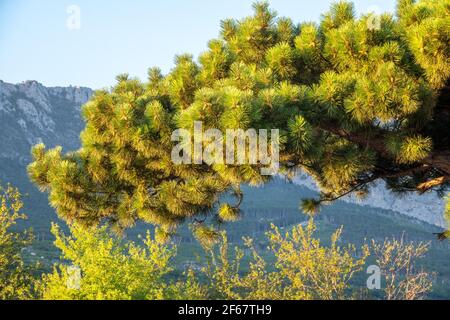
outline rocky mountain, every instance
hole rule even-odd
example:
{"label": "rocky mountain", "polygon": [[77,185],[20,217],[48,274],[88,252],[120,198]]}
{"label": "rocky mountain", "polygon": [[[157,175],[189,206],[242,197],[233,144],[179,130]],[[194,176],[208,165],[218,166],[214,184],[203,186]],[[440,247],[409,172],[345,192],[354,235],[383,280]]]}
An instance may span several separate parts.
{"label": "rocky mountain", "polygon": [[[31,223],[36,231],[42,222],[42,230],[48,230],[48,215],[52,215],[52,220],[56,219],[54,212],[49,208],[46,195],[39,193],[27,178],[26,167],[31,160],[30,149],[36,143],[43,142],[47,147],[62,146],[65,151],[76,150],[79,146],[79,134],[84,127],[84,123],[80,113],[81,106],[88,101],[94,91],[84,87],[46,87],[35,81],[26,81],[17,85],[0,81],[0,181],[13,183],[29,196],[26,202]],[[428,194],[421,196],[410,194],[402,198],[395,196],[385,189],[382,183],[374,185],[370,196],[362,202],[352,197],[346,197],[344,201],[396,211],[437,226],[443,226],[442,212],[443,208],[443,200],[432,194]],[[318,190],[312,179],[305,174],[301,174],[293,181],[312,190]]]}
{"label": "rocky mountain", "polygon": [[0,158],[18,161],[22,164],[26,164],[30,159],[30,146],[43,141],[47,146],[61,145],[67,149],[76,149],[78,145],[78,136],[84,125],[80,112],[81,105],[88,101],[93,92],[90,88],[74,87],[46,87],[35,81],[28,81],[15,85],[0,81],[0,134],[2,138],[0,142]]}
{"label": "rocky mountain", "polygon": [[[370,192],[366,198],[362,199],[358,198],[353,195],[346,196],[340,199],[348,203],[352,203],[399,212],[403,214],[439,227],[445,227],[445,222],[443,217],[444,205],[444,200],[433,192],[429,192],[420,196],[412,192],[404,194],[395,194],[387,189],[386,185],[382,180],[373,184],[370,188]],[[318,190],[316,183],[309,175],[303,173],[296,176],[296,178],[292,181],[296,184],[301,185],[313,190]]]}

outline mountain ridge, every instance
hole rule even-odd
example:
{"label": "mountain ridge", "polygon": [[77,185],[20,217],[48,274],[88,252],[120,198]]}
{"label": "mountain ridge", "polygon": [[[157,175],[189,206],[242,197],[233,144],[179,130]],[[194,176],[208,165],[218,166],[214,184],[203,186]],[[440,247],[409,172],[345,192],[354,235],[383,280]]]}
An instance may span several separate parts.
{"label": "mountain ridge", "polygon": [[34,80],[15,84],[6,83],[0,80],[0,134],[3,138],[0,144],[0,158],[19,159],[23,162],[30,159],[30,149],[34,144],[42,142],[49,146],[61,145],[65,148],[75,150],[79,145],[78,136],[85,125],[80,112],[82,105],[88,101],[93,93],[92,89],[84,87],[46,87]]}

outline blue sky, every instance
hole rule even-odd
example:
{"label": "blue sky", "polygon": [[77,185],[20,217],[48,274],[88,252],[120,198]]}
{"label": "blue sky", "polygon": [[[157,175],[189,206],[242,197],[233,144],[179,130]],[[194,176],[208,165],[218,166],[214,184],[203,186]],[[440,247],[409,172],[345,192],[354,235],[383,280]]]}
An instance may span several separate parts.
{"label": "blue sky", "polygon": [[[166,73],[173,65],[174,54],[189,52],[196,56],[205,49],[208,40],[218,35],[220,20],[228,17],[239,18],[250,14],[253,0],[228,0],[224,1],[200,0],[173,0],[157,1],[131,0],[127,1],[95,0],[0,0],[0,80],[15,83],[25,80],[37,80],[48,86],[82,85],[97,89],[112,85],[117,74],[125,72],[145,80],[148,67],[158,66]],[[291,17],[295,22],[308,21],[318,21],[321,13],[327,10],[331,2],[327,0],[271,0],[271,7],[277,11],[279,15]],[[394,12],[395,0],[354,0],[358,14],[373,10]],[[70,30],[67,26],[67,21],[71,16],[66,9],[75,4],[80,10],[80,29]]]}

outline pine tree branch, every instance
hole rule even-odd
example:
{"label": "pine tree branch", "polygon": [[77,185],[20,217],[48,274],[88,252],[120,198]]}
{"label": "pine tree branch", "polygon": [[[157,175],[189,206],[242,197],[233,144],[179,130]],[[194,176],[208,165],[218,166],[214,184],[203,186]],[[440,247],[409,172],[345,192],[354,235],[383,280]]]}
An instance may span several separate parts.
{"label": "pine tree branch", "polygon": [[424,182],[418,185],[417,188],[420,192],[420,193],[424,193],[434,187],[442,184],[449,180],[449,177],[447,176],[440,176],[442,177],[435,178],[431,180]]}
{"label": "pine tree branch", "polygon": [[[326,198],[320,199],[320,202],[332,202],[337,200],[359,189],[360,189],[366,185],[379,179],[386,178],[390,178],[401,177],[422,170],[428,169],[430,168],[422,165],[418,166],[395,172],[376,173],[365,179],[360,179],[356,181],[354,186],[348,190],[343,193],[332,198]],[[438,180],[434,184],[430,180],[430,188],[443,183],[446,181],[440,181],[440,183],[436,183],[440,178],[432,180]],[[420,185],[416,189],[412,189],[409,191],[417,191]]]}
{"label": "pine tree branch", "polygon": [[327,63],[330,68],[334,68],[334,66],[329,59],[326,58],[323,54],[321,50],[319,52],[319,57],[326,63]]}
{"label": "pine tree branch", "polygon": [[[385,136],[382,132],[374,133],[368,135],[365,131],[364,133],[356,132],[348,132],[337,125],[330,122],[323,122],[319,124],[320,129],[330,132],[340,137],[364,147],[368,147],[377,152],[378,155],[389,160],[395,160],[392,154],[387,149],[385,143]],[[450,176],[450,150],[437,150],[432,152],[429,156],[417,162],[417,163],[431,166],[437,169],[447,176]]]}

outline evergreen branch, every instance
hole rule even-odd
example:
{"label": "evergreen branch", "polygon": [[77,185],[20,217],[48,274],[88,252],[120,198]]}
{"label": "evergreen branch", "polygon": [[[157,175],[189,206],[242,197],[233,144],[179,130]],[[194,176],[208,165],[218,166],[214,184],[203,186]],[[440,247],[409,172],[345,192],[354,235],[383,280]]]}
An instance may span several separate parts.
{"label": "evergreen branch", "polygon": [[[343,193],[335,197],[331,198],[326,198],[320,199],[320,202],[332,202],[337,200],[361,188],[366,185],[379,179],[386,178],[391,178],[400,177],[419,171],[430,168],[426,166],[421,165],[395,172],[374,174],[368,178],[364,179],[357,180],[356,184],[351,188]],[[432,179],[437,181],[434,184],[430,181],[433,185],[429,188],[444,183],[443,179],[437,178],[439,179]],[[417,189],[420,189],[420,184],[416,189],[412,189],[409,191],[417,191]],[[441,183],[437,183],[438,180]]]}
{"label": "evergreen branch", "polygon": [[[395,160],[392,154],[387,150],[385,142],[387,133],[368,134],[367,132],[362,133],[358,132],[348,132],[337,125],[330,122],[323,122],[318,126],[323,130],[328,131],[340,137],[364,147],[368,147],[376,152],[385,159]],[[430,153],[430,155],[421,160],[417,161],[419,164],[432,166],[440,171],[446,176],[450,176],[450,150],[437,150]]]}
{"label": "evergreen branch", "polygon": [[420,192],[420,193],[424,193],[434,187],[438,185],[442,185],[443,184],[450,179],[449,178],[448,176],[440,176],[442,177],[435,178],[431,180],[424,182],[418,185],[417,188]]}

